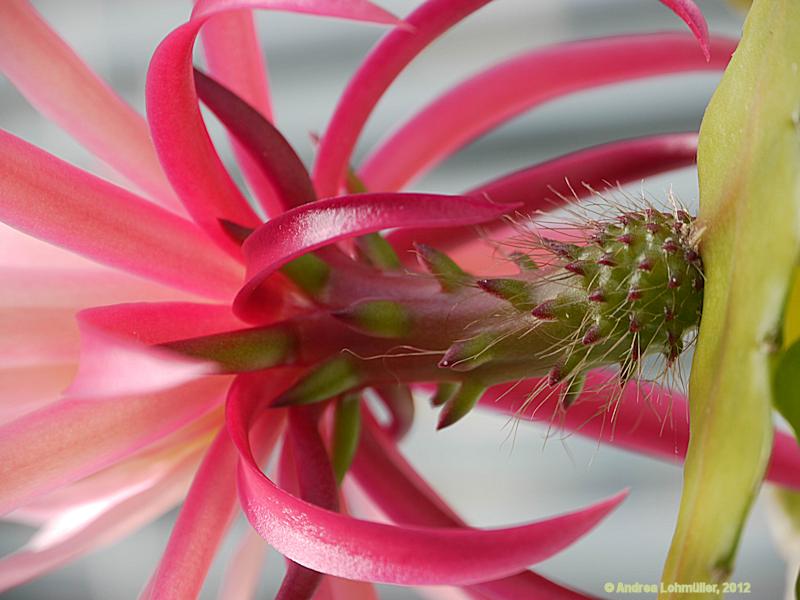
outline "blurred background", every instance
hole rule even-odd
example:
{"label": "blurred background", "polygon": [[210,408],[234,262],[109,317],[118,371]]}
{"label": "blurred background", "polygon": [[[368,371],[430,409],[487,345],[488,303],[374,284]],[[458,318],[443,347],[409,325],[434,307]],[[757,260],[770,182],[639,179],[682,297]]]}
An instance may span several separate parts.
{"label": "blurred background", "polygon": [[[472,525],[485,527],[522,522],[573,509],[629,486],[631,497],[596,530],[573,547],[536,567],[539,572],[601,597],[616,597],[602,592],[604,582],[658,582],[676,518],[681,485],[681,469],[576,438],[552,435],[546,440],[547,426],[523,423],[515,433],[506,418],[475,412],[456,427],[436,434],[434,413],[420,400],[417,423],[402,447],[415,465]],[[579,148],[617,139],[662,132],[696,130],[719,74],[700,74],[658,78],[574,95],[517,118],[468,147],[414,185],[414,189],[454,193],[514,169]],[[525,49],[562,41],[632,32],[685,29],[684,24],[656,0],[497,0],[436,42],[400,77],[378,108],[361,139],[357,157],[440,92],[474,72]],[[324,131],[336,100],[360,60],[383,32],[379,27],[274,13],[256,17],[269,67],[277,124],[310,166],[314,154],[309,133]],[[35,0],[34,4],[75,49],[126,99],[143,111],[143,87],[149,56],[162,38],[189,16],[189,2],[154,0]],[[2,596],[9,599],[100,599],[135,598],[160,558],[176,510],[131,537]],[[40,118],[8,82],[0,76],[0,126],[102,176],[110,173],[57,127]],[[746,527],[733,580],[751,582],[753,598],[778,598],[782,595],[784,566],[770,539],[761,501]],[[651,196],[663,199],[671,188],[685,204],[696,207],[696,173],[689,169],[645,181],[643,187]],[[722,0],[699,1],[714,33],[738,36],[743,16]],[[211,571],[203,597],[214,598],[227,560],[246,525],[238,523]],[[271,598],[280,581],[284,562],[273,553],[265,566],[260,597]],[[31,532],[21,525],[1,524],[0,552],[7,553],[23,544]],[[377,3],[400,15],[406,15],[418,2],[381,0]],[[236,170],[217,123],[209,125],[226,162]],[[418,598],[408,589],[385,587],[382,598]]]}

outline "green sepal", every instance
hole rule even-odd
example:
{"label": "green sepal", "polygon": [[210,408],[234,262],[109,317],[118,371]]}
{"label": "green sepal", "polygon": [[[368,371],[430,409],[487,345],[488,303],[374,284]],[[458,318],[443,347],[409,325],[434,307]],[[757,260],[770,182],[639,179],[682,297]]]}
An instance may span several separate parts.
{"label": "green sepal", "polygon": [[479,382],[469,380],[465,380],[461,384],[457,391],[445,404],[441,412],[437,426],[437,430],[441,430],[454,424],[468,414],[476,404],[486,389],[486,386]]}
{"label": "green sepal", "polygon": [[775,407],[791,426],[796,436],[800,441],[800,339],[782,353],[777,360],[773,378],[773,403]]}
{"label": "green sepal", "polygon": [[360,394],[345,394],[336,401],[334,416],[333,436],[331,452],[331,462],[338,485],[342,482],[353,461],[358,447],[361,423],[360,400]]}
{"label": "green sepal", "polygon": [[448,256],[444,253],[425,244],[415,244],[415,248],[422,264],[438,281],[443,291],[447,293],[453,292],[463,287],[472,281],[472,277],[465,272]]}
{"label": "green sepal", "polygon": [[441,382],[438,384],[435,392],[431,399],[431,406],[442,406],[453,397],[460,387],[460,383],[446,381],[448,382]]}
{"label": "green sepal", "polygon": [[291,261],[282,267],[280,271],[304,292],[310,296],[316,298],[322,295],[327,285],[331,272],[330,266],[316,255],[309,253]]}
{"label": "green sepal", "polygon": [[408,311],[403,305],[391,300],[364,300],[344,309],[330,313],[335,317],[357,330],[372,336],[384,338],[394,338],[407,336],[411,332],[412,320]]}
{"label": "green sepal", "polygon": [[508,278],[495,278],[493,279],[481,279],[476,282],[479,288],[487,292],[508,302],[517,309],[521,311],[530,311],[534,305],[532,298],[530,286],[528,282],[520,280]]}
{"label": "green sepal", "polygon": [[279,407],[307,404],[323,401],[349,391],[358,386],[362,383],[362,375],[352,359],[346,356],[338,356],[321,364],[311,371],[291,388],[282,394],[273,402],[272,406]]}

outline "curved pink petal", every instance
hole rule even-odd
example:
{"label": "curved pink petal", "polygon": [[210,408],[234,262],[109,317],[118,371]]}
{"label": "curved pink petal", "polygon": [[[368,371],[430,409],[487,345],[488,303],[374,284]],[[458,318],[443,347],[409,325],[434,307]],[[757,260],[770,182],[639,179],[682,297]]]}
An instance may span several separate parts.
{"label": "curved pink petal", "polygon": [[[685,395],[648,383],[630,383],[620,396],[613,380],[616,374],[597,370],[588,374],[584,392],[564,415],[558,411],[556,394],[546,392],[539,397],[530,397],[531,391],[538,385],[538,380],[525,381],[512,389],[507,386],[492,387],[480,400],[481,406],[526,419],[546,422],[592,439],[673,462],[683,462],[689,439],[688,409]],[[800,448],[792,435],[776,429],[773,450],[766,477],[770,482],[800,490]]]}
{"label": "curved pink petal", "polygon": [[164,175],[158,162],[145,120],[114,93],[41,18],[27,0],[3,0],[0,4],[0,69],[38,110],[57,123],[88,149],[166,207],[182,212],[182,208]]}
{"label": "curved pink petal", "polygon": [[[393,522],[403,525],[437,527],[465,527],[465,523],[416,472],[401,454],[396,446],[372,419],[366,418],[366,426],[362,429],[359,447],[352,468],[352,473],[363,490]],[[519,598],[536,598],[542,600],[577,600],[589,597],[561,586],[531,571],[524,571],[499,580],[482,582],[469,587],[469,591],[475,591],[489,598],[512,600]]]}
{"label": "curved pink petal", "polygon": [[7,367],[0,367],[0,425],[16,419],[26,414],[56,401],[72,379],[77,369],[75,364],[46,363],[29,366]]}
{"label": "curved pink petal", "polygon": [[426,227],[467,225],[489,221],[517,207],[509,204],[499,206],[488,200],[472,196],[448,196],[429,194],[358,194],[322,200],[295,208],[264,224],[247,239],[243,246],[248,268],[247,282],[234,302],[234,310],[241,316],[263,312],[263,307],[250,307],[260,285],[275,271],[294,258],[337,241],[392,227]]}
{"label": "curved pink petal", "polygon": [[[272,121],[272,111],[267,74],[267,65],[254,27],[252,15],[245,11],[222,14],[206,23],[201,34],[206,63],[211,76],[252,106],[268,120]],[[245,149],[231,136],[233,151],[249,186],[269,217],[279,212],[272,186]]]}
{"label": "curved pink petal", "polygon": [[381,96],[405,67],[434,40],[464,18],[492,0],[428,0],[406,18],[405,23],[409,26],[396,28],[385,36],[363,61],[340,98],[330,122],[321,140],[313,175],[314,184],[320,197],[328,197],[336,195],[345,176],[355,144],[367,120]]}
{"label": "curved pink petal", "polygon": [[255,109],[229,90],[195,69],[195,84],[198,95],[235,137],[239,142],[241,147],[249,153],[253,163],[268,180],[271,188],[275,191],[273,214],[278,214],[295,206],[316,200],[315,192],[307,171],[301,160],[289,143],[274,126]]}
{"label": "curved pink petal", "polygon": [[[592,189],[602,189],[619,184],[638,181],[648,176],[692,165],[696,162],[697,133],[674,133],[614,142],[578,151],[525,168],[472,189],[469,194],[482,194],[499,203],[522,202],[525,212],[554,210],[568,198],[589,196]],[[438,229],[410,229],[391,232],[388,237],[400,256],[409,261],[414,242],[434,244],[439,249],[444,250],[475,239],[474,227],[448,228],[446,236]],[[492,231],[504,225],[500,220],[482,225],[482,229]]]}
{"label": "curved pink petal", "polygon": [[153,55],[148,72],[146,94],[148,119],[156,149],[167,176],[194,220],[216,241],[234,255],[238,255],[238,247],[220,226],[219,220],[224,219],[248,227],[258,226],[259,220],[226,171],[214,148],[202,119],[192,77],[192,51],[195,40],[203,24],[215,16],[242,10],[263,9],[281,10],[383,23],[395,23],[397,19],[365,0],[201,0],[195,7],[190,21],[172,31],[162,42]]}
{"label": "curved pink petal", "polygon": [[135,397],[127,397],[105,403],[75,399],[62,401],[24,416],[0,427],[0,507],[0,515],[26,504],[36,497],[95,472],[127,456],[202,415],[220,401],[230,378],[216,377],[194,382],[168,392]]}
{"label": "curved pink petal", "polygon": [[[90,552],[119,540],[159,517],[181,501],[199,462],[200,452],[195,452],[174,466],[157,482],[126,497],[76,509],[75,513],[67,512],[49,522],[27,546],[16,552],[0,559],[0,592],[42,575]],[[44,540],[43,536],[50,536],[55,530],[66,527],[70,530],[67,534],[59,533],[53,541]],[[76,529],[74,521],[85,519],[87,509],[91,516]]]}
{"label": "curved pink petal", "polygon": [[714,59],[708,63],[697,52],[695,42],[688,36],[676,32],[650,35],[624,36],[564,44],[528,52],[501,63],[463,82],[434,101],[401,127],[369,155],[360,171],[360,175],[368,189],[396,191],[471,140],[515,116],[540,104],[574,92],[617,82],[694,70],[723,70],[737,44],[733,39],[713,38]]}
{"label": "curved pink petal", "polygon": [[250,445],[248,431],[258,411],[292,382],[288,380],[272,382],[274,387],[261,390],[259,394],[245,393],[236,385],[228,398],[226,417],[231,437],[240,451],[239,490],[242,507],[250,522],[272,546],[289,558],[314,570],[352,579],[401,584],[468,584],[502,577],[518,571],[561,550],[589,531],[623,499],[624,492],[585,509],[523,526],[489,531],[453,528],[399,527],[355,519],[314,506],[283,491],[265,476],[254,459]]}
{"label": "curved pink petal", "polygon": [[[223,536],[227,531],[236,509],[236,465],[238,453],[231,441],[227,430],[223,428],[208,451],[196,475],[174,527],[161,561],[147,587],[149,597],[160,600],[194,598],[198,596],[209,567]],[[269,455],[280,434],[283,424],[282,413],[274,413],[258,427],[260,455]]]}
{"label": "curved pink petal", "polygon": [[0,220],[19,230],[97,261],[173,287],[213,298],[227,299],[239,285],[240,267],[211,244],[193,224],[107,182],[82,171],[7,133],[0,131]]}
{"label": "curved pink petal", "polygon": [[0,367],[5,368],[27,367],[51,363],[77,363],[79,345],[77,327],[74,321],[74,308],[28,308],[24,307],[5,307],[0,310]]}
{"label": "curved pink petal", "polygon": [[708,25],[699,7],[691,0],[659,0],[666,6],[678,15],[688,26],[700,44],[703,53],[707,61],[711,59],[711,46],[709,38]]}

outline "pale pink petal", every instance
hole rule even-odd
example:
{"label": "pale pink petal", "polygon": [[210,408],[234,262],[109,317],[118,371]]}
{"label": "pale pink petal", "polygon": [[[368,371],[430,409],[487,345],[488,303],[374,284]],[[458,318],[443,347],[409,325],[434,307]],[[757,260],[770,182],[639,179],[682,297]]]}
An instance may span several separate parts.
{"label": "pale pink petal", "polygon": [[217,372],[216,366],[210,362],[189,358],[167,350],[129,341],[116,336],[111,336],[91,327],[81,327],[81,334],[79,367],[76,376],[64,393],[68,397],[87,399],[109,399],[112,403],[116,397],[137,394],[145,394],[170,389]]}
{"label": "pale pink petal", "polygon": [[[685,456],[689,438],[689,413],[685,395],[647,383],[630,383],[620,396],[613,380],[615,375],[606,371],[595,371],[588,374],[585,391],[565,414],[559,412],[557,394],[547,390],[538,397],[529,398],[530,393],[540,381],[536,380],[525,381],[512,389],[508,386],[492,387],[482,398],[479,405],[527,420],[542,421],[592,439],[673,462],[682,462]],[[800,490],[800,448],[792,435],[776,429],[772,455],[766,476],[770,482]]]}
{"label": "pale pink petal", "polygon": [[0,222],[0,266],[5,268],[68,269],[73,270],[84,269],[101,269],[100,265],[80,256],[57,247],[14,229]]}
{"label": "pale pink petal", "polygon": [[[648,176],[692,165],[696,162],[697,133],[674,133],[614,142],[578,151],[511,173],[470,190],[469,194],[484,194],[497,203],[523,203],[525,213],[553,210],[565,202],[564,198],[589,196],[592,189],[600,190],[620,184],[639,181]],[[410,251],[414,242],[434,244],[437,248],[445,250],[476,239],[473,227],[448,228],[446,236],[440,229],[410,229],[391,232],[388,237],[400,256],[407,261],[415,260]],[[505,225],[500,220],[480,226],[491,233]]]}
{"label": "pale pink petal", "polygon": [[369,155],[360,171],[360,175],[368,189],[398,190],[473,139],[517,115],[543,103],[574,92],[613,83],[679,72],[724,69],[736,45],[736,40],[713,38],[714,59],[708,63],[697,51],[695,42],[688,36],[676,32],[650,35],[624,36],[564,44],[528,52],[501,63],[463,82],[434,101],[401,127]]}
{"label": "pale pink petal", "polygon": [[[351,471],[359,485],[384,514],[397,524],[413,526],[444,527],[464,527],[465,523],[416,472],[399,451],[397,447],[372,419],[365,415],[366,426],[362,429],[359,448]],[[533,572],[525,571],[503,579],[475,584],[468,589],[490,598],[509,600],[520,598],[536,598],[542,600],[570,600],[587,599],[585,595],[563,587]]]}
{"label": "pale pink petal", "polygon": [[[145,597],[161,600],[195,598],[199,593],[217,549],[235,514],[236,506],[236,464],[238,457],[237,449],[231,442],[227,430],[222,429],[206,455],[196,475],[174,527],[161,561],[147,587]],[[273,413],[259,432],[259,441],[262,453],[268,455],[279,436],[283,423],[282,414]]]}
{"label": "pale pink petal", "polygon": [[316,507],[289,494],[273,484],[259,468],[250,448],[248,431],[256,413],[291,383],[290,379],[273,383],[273,387],[256,394],[232,390],[228,400],[226,416],[231,438],[240,450],[239,490],[242,507],[250,522],[272,546],[289,558],[311,569],[346,578],[407,585],[422,584],[468,584],[506,576],[562,550],[591,529],[623,499],[623,493],[585,509],[523,526],[489,531],[454,528],[400,527],[368,522]]}
{"label": "pale pink petal", "polygon": [[89,150],[147,193],[151,197],[173,210],[183,211],[160,167],[144,119],[114,93],[72,50],[41,18],[27,0],[3,0],[0,4],[0,69],[38,110],[61,126]]}
{"label": "pale pink petal", "polygon": [[125,457],[199,417],[220,402],[230,378],[216,377],[193,382],[169,392],[136,397],[126,397],[104,403],[76,399],[62,401],[0,427],[0,502],[0,515],[26,504],[36,497],[95,472]]}
{"label": "pale pink petal", "polygon": [[464,18],[490,2],[490,0],[427,0],[405,19],[406,27],[398,27],[386,35],[362,62],[358,70],[348,84],[340,99],[320,144],[313,180],[319,197],[329,197],[337,194],[346,173],[355,144],[366,122],[378,101],[386,90],[407,65],[434,40]]}
{"label": "pale pink petal", "polygon": [[[272,110],[267,77],[267,65],[253,23],[253,17],[246,12],[230,12],[210,20],[203,28],[201,35],[208,70],[215,79],[243,99],[268,120],[272,121]],[[235,139],[231,137],[234,153],[250,188],[268,215],[279,214],[272,186],[248,153]]]}
{"label": "pale pink petal", "polygon": [[709,38],[708,25],[699,7],[691,0],[659,0],[666,6],[676,13],[688,26],[700,44],[701,48],[706,60],[710,60],[711,50],[711,44]]}
{"label": "pale pink petal", "polygon": [[174,30],[162,42],[153,55],[148,73],[146,93],[148,121],[159,158],[175,190],[196,222],[222,246],[237,256],[238,247],[220,225],[220,218],[245,226],[256,226],[260,221],[231,179],[214,148],[204,124],[197,102],[192,73],[192,49],[201,26],[213,17],[236,11],[259,9],[281,10],[383,23],[396,23],[395,18],[365,0],[202,0],[196,4],[190,21]]}
{"label": "pale pink petal", "polygon": [[47,363],[30,366],[0,368],[0,424],[15,420],[25,414],[56,401],[72,379],[77,369],[77,364],[55,364]]}
{"label": "pale pink petal", "polygon": [[88,553],[125,537],[157,518],[179,503],[185,494],[202,453],[196,451],[173,466],[167,474],[155,483],[141,490],[120,498],[85,506],[63,514],[46,525],[24,548],[0,560],[0,591],[4,590],[44,574]]}
{"label": "pale pink petal", "polygon": [[218,595],[219,600],[235,599],[240,600],[251,600],[256,594],[269,547],[265,541],[255,530],[248,528],[228,563]]}
{"label": "pale pink petal", "polygon": [[266,223],[248,237],[243,246],[248,270],[247,282],[234,301],[234,311],[244,318],[251,314],[264,313],[263,301],[252,307],[259,287],[269,276],[286,263],[306,253],[337,241],[392,227],[426,227],[468,225],[492,220],[514,209],[514,205],[507,204],[499,206],[483,198],[475,196],[448,196],[429,194],[358,194],[323,200],[297,207]]}
{"label": "pale pink petal", "polygon": [[214,298],[227,299],[239,285],[240,271],[237,264],[213,246],[193,224],[105,181],[88,174],[5,132],[0,132],[0,220],[19,230],[97,261],[177,288]]}
{"label": "pale pink petal", "polygon": [[70,363],[77,362],[78,352],[78,330],[74,318],[75,311],[70,308],[29,308],[23,307],[3,307],[0,311],[0,367],[7,368],[26,367],[50,363]]}

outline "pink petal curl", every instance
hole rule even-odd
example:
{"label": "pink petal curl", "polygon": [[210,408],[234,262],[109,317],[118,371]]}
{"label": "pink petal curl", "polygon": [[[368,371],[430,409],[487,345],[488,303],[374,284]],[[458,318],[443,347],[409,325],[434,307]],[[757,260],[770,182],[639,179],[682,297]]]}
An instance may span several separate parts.
{"label": "pink petal curl", "polygon": [[[396,446],[371,418],[365,415],[366,426],[362,429],[359,447],[354,462],[352,472],[360,486],[371,499],[393,522],[401,525],[439,527],[466,527],[464,522],[436,493],[405,459]],[[488,598],[507,600],[514,600],[518,598],[535,598],[539,600],[584,600],[589,597],[563,587],[531,571],[524,571],[502,579],[475,584],[467,588]]]}
{"label": "pink petal curl", "polygon": [[659,0],[666,6],[678,15],[688,26],[700,44],[703,53],[707,61],[711,59],[711,46],[709,38],[708,25],[699,7],[691,0]]}
{"label": "pink petal curl", "polygon": [[293,209],[264,224],[245,241],[243,247],[248,267],[247,281],[234,302],[234,311],[244,319],[250,314],[260,314],[264,310],[262,306],[255,306],[258,288],[272,274],[283,265],[304,254],[337,241],[393,227],[430,227],[468,225],[492,220],[516,208],[509,204],[499,206],[483,198],[471,196],[449,196],[429,194],[357,194],[322,200]]}
{"label": "pink petal curl", "polygon": [[198,2],[189,22],[173,30],[161,43],[153,55],[148,72],[146,92],[148,121],[159,158],[170,181],[192,217],[212,238],[234,255],[238,255],[238,248],[220,226],[219,220],[224,219],[244,226],[257,227],[259,220],[235,185],[215,151],[201,116],[192,77],[192,48],[202,26],[213,17],[239,11],[258,9],[280,10],[382,23],[395,23],[397,19],[365,0],[209,0]]}
{"label": "pink petal curl", "polygon": [[287,557],[311,569],[345,578],[407,585],[424,584],[448,584],[465,585],[498,578],[514,573],[563,549],[590,530],[624,498],[623,493],[582,510],[523,526],[489,531],[456,528],[400,527],[360,520],[314,506],[282,490],[263,474],[253,456],[249,440],[249,430],[260,410],[292,382],[275,380],[271,387],[266,387],[258,393],[245,393],[235,383],[227,403],[227,422],[232,439],[240,451],[239,490],[243,510],[253,526],[270,544]]}
{"label": "pink petal curl", "polygon": [[144,119],[112,91],[43,20],[27,0],[3,0],[0,4],[0,69],[38,110],[58,124],[89,150],[166,207],[183,213],[183,209],[161,170]]}
{"label": "pink petal curl", "polygon": [[120,398],[116,401],[105,403],[83,400],[65,400],[26,415],[0,427],[0,512],[0,516],[28,503],[36,497],[91,474],[130,455],[199,417],[219,403],[229,383],[229,378],[216,377],[196,381],[169,392]]}
{"label": "pink petal curl", "polygon": [[695,43],[689,36],[677,33],[663,33],[650,35],[624,36],[564,44],[527,52],[497,65],[463,82],[435,100],[400,128],[369,155],[359,173],[368,189],[396,191],[473,139],[517,115],[543,103],[574,92],[613,83],[678,72],[725,69],[737,41],[723,38],[713,38],[714,60],[708,63],[697,53]]}
{"label": "pink petal curl", "polygon": [[19,230],[97,261],[173,287],[216,299],[228,299],[240,282],[240,267],[226,255],[215,248],[193,224],[109,183],[72,166],[6,132],[0,132],[0,220]]}
{"label": "pink petal curl", "polygon": [[[242,98],[268,120],[272,121],[272,109],[268,83],[266,59],[261,49],[253,21],[253,16],[247,12],[232,12],[220,15],[206,23],[201,33],[202,43],[209,72],[215,79]],[[244,148],[232,137],[233,151],[250,188],[270,216],[276,213],[275,195],[269,182]]]}
{"label": "pink petal curl", "polygon": [[[564,414],[559,413],[557,406],[557,395],[548,390],[539,397],[530,397],[531,392],[539,382],[535,380],[526,381],[515,387],[505,385],[491,388],[481,399],[480,406],[525,419],[548,422],[592,439],[673,462],[683,462],[689,439],[688,408],[685,395],[646,383],[630,383],[615,403],[615,382],[611,381],[615,375],[606,371],[595,371],[588,374],[585,390],[576,403]],[[772,455],[766,477],[772,483],[800,490],[800,450],[793,436],[776,429]]]}
{"label": "pink petal curl", "polygon": [[[614,142],[575,152],[511,173],[470,190],[468,194],[483,194],[498,203],[522,202],[525,212],[554,210],[568,198],[589,196],[592,189],[602,189],[619,184],[638,181],[648,176],[692,165],[696,162],[697,133],[675,133]],[[440,229],[411,229],[393,231],[388,237],[400,256],[409,261],[414,258],[410,251],[414,242],[434,244],[439,249],[446,250],[475,239],[473,227],[449,228],[445,236]],[[502,220],[482,225],[482,229],[490,232],[503,226]]]}
{"label": "pink petal curl", "polygon": [[355,144],[367,120],[381,96],[405,67],[434,40],[464,18],[490,2],[492,0],[427,0],[404,20],[408,27],[398,27],[385,36],[365,59],[341,96],[327,129],[321,140],[313,178],[319,197],[329,197],[338,193],[348,167]]}

